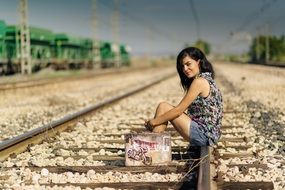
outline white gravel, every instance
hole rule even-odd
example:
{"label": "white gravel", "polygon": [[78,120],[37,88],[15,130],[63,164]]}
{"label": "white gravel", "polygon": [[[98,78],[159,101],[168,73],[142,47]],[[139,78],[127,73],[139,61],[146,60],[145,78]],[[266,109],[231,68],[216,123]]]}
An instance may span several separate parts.
{"label": "white gravel", "polygon": [[[68,114],[70,114],[92,105],[98,102],[116,95],[116,94],[124,92],[126,89],[137,86],[150,80],[152,80],[168,73],[173,72],[173,70],[168,68],[162,69],[163,68],[150,69],[139,71],[128,72],[96,77],[77,80],[67,81],[32,88],[3,91],[0,92],[0,142],[32,129],[36,128],[55,120],[59,119]],[[159,74],[156,74],[159,69]]]}
{"label": "white gravel", "polygon": [[[169,174],[163,175],[149,172],[134,175],[129,173],[109,172],[106,174],[101,174],[91,171],[81,174],[68,173],[58,174],[49,172],[45,170],[38,172],[32,172],[23,166],[66,166],[88,166],[105,165],[109,162],[97,161],[93,161],[93,156],[100,155],[118,155],[123,153],[121,150],[116,153],[112,153],[104,149],[105,147],[124,148],[124,144],[110,143],[101,143],[97,140],[102,140],[106,139],[103,134],[109,133],[124,134],[130,132],[132,127],[137,128],[144,128],[143,124],[144,120],[153,116],[156,107],[160,101],[167,101],[173,104],[177,104],[182,95],[182,90],[179,85],[179,81],[175,78],[159,84],[141,93],[121,101],[117,105],[100,110],[88,120],[77,123],[73,131],[69,132],[63,132],[55,138],[54,142],[50,140],[39,145],[30,146],[29,152],[25,152],[16,156],[16,158],[10,158],[6,161],[0,164],[3,167],[17,166],[22,167],[21,171],[6,171],[5,175],[10,176],[8,180],[1,182],[3,186],[18,184],[22,189],[25,182],[31,181],[35,184],[40,183],[60,182],[59,183],[71,182],[76,183],[78,179],[81,182],[90,182],[94,183],[107,182],[155,181],[178,181],[182,179],[182,174]],[[67,150],[70,146],[77,147],[102,148],[97,152],[92,153],[85,150],[77,151]],[[189,142],[185,142],[181,137],[176,137],[172,139],[172,146],[187,146]],[[75,159],[71,156],[83,156],[79,159]],[[64,147],[60,149],[53,150],[57,147]],[[165,93],[157,95],[163,91]],[[23,176],[27,176],[23,181]],[[173,163],[181,164],[174,161]],[[123,139],[122,136],[118,138]],[[118,162],[119,165],[123,163]],[[92,178],[87,177],[92,176]]]}
{"label": "white gravel", "polygon": [[[245,128],[235,128],[228,130],[224,130],[224,132],[244,132],[244,135],[238,134],[223,135],[222,137],[247,137],[247,142],[240,143],[226,142],[227,146],[231,145],[240,146],[248,145],[251,147],[246,150],[239,150],[231,148],[226,148],[224,143],[220,142],[217,144],[223,147],[216,150],[222,155],[228,153],[250,153],[255,155],[241,159],[237,157],[226,159],[219,159],[217,165],[217,171],[224,181],[273,181],[275,189],[285,189],[285,144],[284,140],[280,140],[285,135],[284,130],[284,116],[285,106],[284,102],[285,94],[285,85],[283,84],[285,80],[285,69],[265,67],[253,65],[236,64],[226,63],[215,64],[218,75],[222,78],[227,79],[227,82],[221,81],[225,104],[226,110],[246,111],[245,113],[225,114],[223,122],[224,125],[241,125]],[[253,168],[243,171],[238,166],[232,167],[228,167],[229,164],[266,164],[269,169]]]}
{"label": "white gravel", "polygon": [[[240,144],[227,142],[226,145],[248,145],[252,147],[248,150],[245,150],[246,153],[252,153],[257,156],[243,159],[238,158],[222,159],[215,161],[217,165],[217,171],[221,173],[224,181],[253,181],[257,180],[268,181],[273,181],[275,189],[284,189],[285,185],[284,181],[285,177],[284,155],[282,149],[284,142],[281,137],[284,136],[284,103],[280,100],[284,100],[284,93],[278,93],[280,89],[284,92],[284,86],[280,85],[285,76],[283,70],[280,71],[273,68],[254,66],[235,65],[223,63],[221,64],[215,64],[218,84],[222,91],[225,105],[225,110],[233,110],[246,111],[245,113],[231,114],[225,114],[223,122],[224,125],[241,125],[245,127],[240,130],[237,128],[223,131],[232,133],[221,137],[243,137],[233,132],[245,132],[248,141]],[[130,98],[120,101],[120,103],[97,112],[90,120],[78,123],[73,132],[62,132],[59,136],[55,137],[56,141],[50,141],[30,147],[30,152],[23,153],[0,164],[1,167],[35,165],[39,166],[58,165],[81,165],[85,166],[92,165],[104,165],[109,163],[93,160],[91,155],[105,155],[109,153],[104,148],[111,147],[124,148],[124,144],[112,143],[101,143],[97,140],[106,138],[99,134],[113,133],[120,134],[128,133],[131,127],[144,127],[136,124],[143,123],[144,119],[151,118],[159,101],[166,101],[174,105],[178,103],[183,94],[177,78],[160,84]],[[96,171],[92,171],[82,174],[67,173],[61,174],[56,174],[43,170],[39,172],[32,172],[23,167],[19,170],[9,171],[0,174],[9,176],[8,180],[0,180],[1,187],[15,187],[35,189],[39,187],[37,183],[61,180],[64,182],[68,180],[75,181],[74,175],[85,181],[91,180],[93,177],[105,179],[106,175],[97,175]],[[269,169],[251,168],[245,173],[241,173],[239,167],[228,167],[227,164],[241,164],[252,163],[266,164]],[[69,150],[59,149],[57,153],[53,149],[57,147],[85,147],[102,148],[97,152],[90,153],[87,151],[74,152]],[[149,174],[142,174],[142,176],[135,176],[131,177],[126,174],[114,173],[110,173],[107,175],[114,177],[114,180],[136,180],[143,179]],[[151,174],[157,177],[148,176],[153,179],[166,180],[172,180],[177,181],[182,177],[176,174],[172,174],[168,177],[155,174]],[[235,149],[225,147],[218,150],[221,154],[230,153],[236,153],[243,152]],[[181,139],[172,139],[172,145],[186,146],[188,143]],[[22,176],[30,176],[28,180],[33,181],[34,186],[25,186],[26,179]],[[86,158],[77,160],[70,155],[80,155]],[[220,141],[218,145],[225,146]],[[274,89],[269,91],[269,86]],[[224,80],[226,77],[228,81]]]}

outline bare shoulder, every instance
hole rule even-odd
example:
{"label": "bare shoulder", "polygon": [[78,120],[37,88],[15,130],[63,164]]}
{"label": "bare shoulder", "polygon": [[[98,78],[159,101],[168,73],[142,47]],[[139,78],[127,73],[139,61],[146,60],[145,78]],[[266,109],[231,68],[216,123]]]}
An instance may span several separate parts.
{"label": "bare shoulder", "polygon": [[196,87],[196,85],[201,87],[205,87],[209,86],[209,82],[204,78],[203,77],[199,77],[199,78],[194,79],[192,83],[192,85],[195,85]]}
{"label": "bare shoulder", "polygon": [[203,97],[207,97],[209,95],[210,87],[209,83],[205,78],[201,77],[194,79],[191,86],[193,85],[194,88],[199,88],[199,91],[202,96]]}

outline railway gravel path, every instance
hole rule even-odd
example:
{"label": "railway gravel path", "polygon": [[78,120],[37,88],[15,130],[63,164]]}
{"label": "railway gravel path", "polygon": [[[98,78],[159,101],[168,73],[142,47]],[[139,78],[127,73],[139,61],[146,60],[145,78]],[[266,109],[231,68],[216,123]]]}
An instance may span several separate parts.
{"label": "railway gravel path", "polygon": [[[152,117],[158,102],[163,100],[176,104],[182,92],[179,86],[179,80],[172,78],[138,94],[123,100],[113,106],[108,107],[98,111],[95,115],[83,121],[77,123],[72,131],[63,132],[58,136],[51,139],[47,139],[42,144],[29,147],[29,150],[16,156],[15,158],[10,158],[1,164],[2,168],[10,167],[11,169],[3,171],[1,179],[6,179],[1,182],[3,188],[20,188],[29,189],[42,188],[39,184],[54,183],[52,184],[63,183],[73,183],[84,182],[88,183],[125,182],[161,182],[178,183],[183,177],[182,173],[174,173],[162,174],[150,172],[145,172],[137,174],[132,174],[129,172],[112,171],[103,173],[97,173],[95,168],[101,166],[120,166],[124,165],[124,157],[121,156],[124,154],[124,144],[123,135],[131,131],[140,130],[145,130],[142,124],[145,118]],[[53,166],[83,166],[91,168],[85,172],[81,173],[63,172],[65,173],[50,172],[47,168]],[[172,140],[172,147],[182,146],[187,147],[188,143],[180,137],[176,135]],[[42,167],[41,171],[33,171],[30,167]],[[186,162],[173,162],[177,167]],[[163,90],[164,94],[160,94]]]}
{"label": "railway gravel path", "polygon": [[[285,81],[285,70],[280,68],[265,67],[254,65],[247,65],[223,63],[215,65],[219,74],[218,78],[224,95],[225,110],[230,111],[224,114],[223,126],[229,126],[222,129],[224,140],[220,141],[214,150],[214,155],[215,161],[213,161],[217,168],[216,180],[221,183],[226,187],[230,189],[235,187],[226,186],[231,182],[238,182],[234,185],[237,187],[243,182],[252,183],[253,187],[257,188],[259,186],[253,182],[274,182],[274,189],[284,189],[285,185],[284,181],[285,177],[285,134],[284,105],[281,101],[284,97],[285,87],[282,81]],[[271,188],[269,183],[267,188]]]}
{"label": "railway gravel path", "polygon": [[[66,182],[74,184],[80,182],[92,183],[121,182],[144,182],[153,183],[166,181],[173,185],[183,179],[183,173],[174,172],[163,175],[156,172],[142,172],[137,175],[122,171],[97,172],[99,167],[124,166],[124,153],[123,134],[133,131],[144,131],[142,124],[144,119],[151,117],[158,102],[166,101],[175,105],[179,102],[183,93],[179,85],[179,79],[175,77],[152,87],[145,91],[121,101],[116,105],[99,110],[95,115],[83,121],[78,122],[73,130],[64,132],[53,138],[47,138],[44,143],[31,146],[28,151],[10,158],[0,164],[2,170],[0,178],[1,188],[38,189],[44,188],[41,184],[47,189],[52,188],[49,184],[64,184],[56,188],[61,189],[76,188],[72,186],[66,186]],[[222,132],[222,139],[214,148],[211,162],[215,169],[214,179],[219,187],[230,187],[234,181],[236,186],[243,184],[253,184],[255,188],[258,188],[257,182],[270,186],[272,181],[275,189],[284,189],[285,168],[284,109],[283,104],[279,100],[285,95],[278,91],[285,91],[280,81],[285,79],[284,70],[260,66],[219,63],[214,65],[217,75],[217,82],[223,93],[225,111]],[[172,146],[186,148],[188,144],[180,137],[173,133]],[[53,167],[86,167],[80,172],[72,172],[68,171],[58,172]],[[183,160],[173,162],[175,166],[186,164]],[[275,90],[270,91],[268,86]],[[86,188],[81,186],[76,189]]]}
{"label": "railway gravel path", "polygon": [[168,73],[173,72],[173,69],[165,68],[167,69],[143,69],[142,71],[138,70],[131,72],[120,72],[117,74],[109,74],[100,76],[96,76],[83,79],[68,81],[64,81],[60,83],[52,83],[48,85],[24,89],[20,89],[5,91],[0,91],[0,141],[13,137],[27,131],[49,123],[54,120],[56,120],[68,114],[71,114],[82,109],[98,102],[116,95],[122,92],[127,88],[134,87]]}

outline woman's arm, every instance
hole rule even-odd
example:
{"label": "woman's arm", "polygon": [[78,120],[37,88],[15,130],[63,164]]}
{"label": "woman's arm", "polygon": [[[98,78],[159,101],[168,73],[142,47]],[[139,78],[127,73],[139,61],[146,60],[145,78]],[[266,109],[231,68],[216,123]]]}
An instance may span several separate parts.
{"label": "woman's arm", "polygon": [[188,91],[179,104],[175,107],[164,114],[153,119],[152,119],[149,121],[150,125],[155,126],[165,123],[166,121],[170,121],[180,116],[189,106],[195,99],[198,95],[203,94],[208,94],[209,92],[209,83],[204,79],[200,77],[201,78],[194,79]]}

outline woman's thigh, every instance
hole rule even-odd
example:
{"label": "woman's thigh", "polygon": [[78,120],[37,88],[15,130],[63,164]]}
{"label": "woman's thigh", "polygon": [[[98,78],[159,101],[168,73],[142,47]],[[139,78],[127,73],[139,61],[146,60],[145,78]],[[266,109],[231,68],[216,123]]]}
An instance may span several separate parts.
{"label": "woman's thigh", "polygon": [[[189,129],[191,121],[190,117],[184,113],[172,121],[170,121],[174,127],[180,134],[185,140],[189,141]],[[174,108],[174,106],[166,102],[161,102],[158,107],[157,110],[155,117],[157,117],[165,113]],[[165,131],[167,124],[165,125],[160,125],[155,127],[153,131],[158,133],[161,132]]]}
{"label": "woman's thigh", "polygon": [[189,133],[190,128],[191,118],[187,115],[183,113],[182,115],[181,115],[177,118],[171,121],[171,122],[174,127],[178,132],[185,140],[189,141],[189,137],[190,131]]}
{"label": "woman's thigh", "polygon": [[190,130],[189,137],[190,135],[189,143],[190,141],[190,146],[207,146],[209,145],[209,141],[208,138],[200,128],[199,124],[194,121],[191,121]]}
{"label": "woman's thigh", "polygon": [[187,115],[186,114],[182,114],[182,115],[172,121],[171,120],[172,124],[184,139],[190,142],[190,146],[208,146],[209,144],[207,136],[204,133],[200,128],[200,126]]}
{"label": "woman's thigh", "polygon": [[[184,113],[180,115],[180,116],[173,120],[171,122],[174,127],[178,132],[185,140],[189,141],[189,134],[191,119],[189,116]],[[159,111],[160,109],[163,113],[159,113],[162,114],[170,110],[174,108],[175,107],[169,104],[170,103],[163,102],[159,104]],[[161,129],[158,129],[158,127],[156,127],[156,132],[159,131],[164,131],[166,126],[162,126],[165,128]]]}

